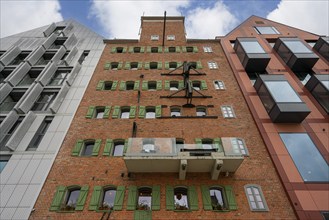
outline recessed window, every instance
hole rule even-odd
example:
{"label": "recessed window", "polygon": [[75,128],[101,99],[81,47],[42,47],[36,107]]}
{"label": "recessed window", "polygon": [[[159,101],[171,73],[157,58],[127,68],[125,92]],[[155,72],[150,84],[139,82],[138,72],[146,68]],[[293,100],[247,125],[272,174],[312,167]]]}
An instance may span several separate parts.
{"label": "recessed window", "polygon": [[25,58],[29,55],[30,52],[21,52],[15,59],[11,61],[8,65],[18,65],[23,62]]}
{"label": "recessed window", "polygon": [[175,188],[174,189],[174,202],[175,206],[174,209],[177,210],[189,210],[189,205],[188,200],[187,189],[183,187],[177,187]]}
{"label": "recessed window", "polygon": [[9,151],[10,149],[6,147],[6,145],[8,141],[17,129],[21,123],[23,119],[23,117],[22,116],[17,119],[17,120],[14,124],[5,135],[3,138],[0,143],[0,151]]}
{"label": "recessed window", "polygon": [[123,156],[124,150],[124,141],[115,141],[114,143],[113,152],[113,156]]}
{"label": "recessed window", "polygon": [[172,107],[171,110],[171,117],[177,117],[181,116],[181,109],[178,107]]}
{"label": "recessed window", "polygon": [[122,107],[121,109],[121,113],[120,118],[123,119],[129,119],[130,112],[130,108],[128,107]]}
{"label": "recessed window", "polygon": [[243,188],[245,188],[245,192],[249,203],[250,209],[253,211],[268,211],[268,208],[264,197],[260,186],[254,185],[247,185]]}
{"label": "recessed window", "polygon": [[247,74],[249,78],[252,85],[254,85],[256,81],[259,77],[259,76],[263,74],[267,74],[267,72],[247,72]]}
{"label": "recessed window", "polygon": [[190,62],[190,66],[195,69],[197,68],[197,62]]}
{"label": "recessed window", "polygon": [[213,187],[209,189],[210,196],[212,209],[215,210],[228,210],[227,203],[225,199],[225,196],[223,188],[219,187]]}
{"label": "recessed window", "polygon": [[126,84],[126,90],[134,90],[134,88],[135,82],[133,81],[127,81]]}
{"label": "recessed window", "polygon": [[134,53],[140,53],[141,51],[141,47],[134,47],[133,50]]}
{"label": "recessed window", "polygon": [[1,112],[7,112],[11,111],[20,99],[24,94],[24,92],[11,92],[4,100],[1,104],[0,106]]}
{"label": "recessed window", "polygon": [[204,107],[197,107],[196,110],[196,116],[200,117],[205,116],[207,115],[206,108]]}
{"label": "recessed window", "polygon": [[53,119],[53,117],[46,117],[40,125],[38,129],[34,135],[32,139],[28,145],[27,149],[25,150],[30,151],[36,151],[38,147],[46,133]]}
{"label": "recessed window", "polygon": [[209,69],[218,69],[218,66],[216,62],[211,61],[207,63],[209,64],[208,65]]}
{"label": "recessed window", "polygon": [[222,113],[225,119],[226,118],[235,118],[235,113],[234,115],[233,107],[231,106],[221,106]]}
{"label": "recessed window", "polygon": [[150,62],[150,69],[157,69],[158,65],[158,63],[156,62]]}
{"label": "recessed window", "polygon": [[111,62],[111,69],[114,70],[118,70],[119,63],[117,62]]}
{"label": "recessed window", "polygon": [[174,41],[175,39],[175,35],[168,35],[167,38],[168,41]]}
{"label": "recessed window", "polygon": [[147,107],[146,109],[146,113],[145,118],[150,119],[156,118],[155,117],[155,108],[153,107]]}
{"label": "recessed window", "polygon": [[259,26],[255,27],[256,32],[259,34],[280,34],[280,33],[275,27],[267,26],[268,27],[264,26]]}
{"label": "recessed window", "polygon": [[108,189],[104,189],[103,193],[103,197],[100,205],[99,210],[113,210],[114,203],[116,194],[116,189],[110,188],[106,188]]}
{"label": "recessed window", "polygon": [[51,60],[54,57],[55,53],[56,52],[47,52],[43,54],[36,63],[35,65],[47,65]]}
{"label": "recessed window", "polygon": [[213,140],[211,139],[202,139],[202,149],[212,149],[213,147]]}
{"label": "recessed window", "polygon": [[257,53],[262,54],[266,53],[264,49],[262,47],[258,42],[256,39],[252,39],[252,38],[249,40],[245,40],[244,38],[244,41],[240,41],[240,43],[245,51],[245,52],[250,54],[254,53],[259,54]]}
{"label": "recessed window", "polygon": [[225,90],[225,86],[223,81],[214,81],[214,85],[216,90]]}
{"label": "recessed window", "polygon": [[31,109],[33,111],[47,111],[55,99],[57,95],[57,92],[42,92],[35,103]]}
{"label": "recessed window", "polygon": [[111,81],[106,81],[105,80],[103,89],[106,90],[111,90],[112,88],[113,82]]}
{"label": "recessed window", "polygon": [[159,48],[157,47],[151,47],[151,53],[158,53],[159,52]]}
{"label": "recessed window", "polygon": [[329,182],[329,167],[327,163],[307,133],[280,133],[280,136],[292,159],[294,163],[300,174],[305,182]]}
{"label": "recessed window", "polygon": [[49,48],[50,49],[60,49],[60,47],[64,45],[64,41],[65,42],[67,38],[65,37],[59,37],[61,38],[57,38],[54,42]]}
{"label": "recessed window", "polygon": [[48,84],[50,86],[59,86],[63,84],[66,79],[68,75],[71,71],[71,69],[58,69],[54,75],[52,77]]}
{"label": "recessed window", "polygon": [[154,153],[155,151],[155,143],[154,139],[143,139],[143,143],[142,150],[144,153]]}
{"label": "recessed window", "polygon": [[155,81],[148,81],[148,91],[156,91],[157,87],[157,82]]}
{"label": "recessed window", "polygon": [[104,115],[105,109],[105,107],[96,107],[96,112],[95,110],[96,113],[95,118],[100,119],[102,119]]}
{"label": "recessed window", "polygon": [[191,53],[193,53],[193,47],[186,47],[186,52]]}
{"label": "recessed window", "polygon": [[92,154],[95,143],[95,141],[91,140],[86,140],[88,141],[84,141],[84,145],[81,152],[81,156],[91,156]]}
{"label": "recessed window", "polygon": [[4,68],[0,73],[0,83],[3,83],[6,78],[8,77],[15,68]]}
{"label": "recessed window", "polygon": [[177,68],[177,62],[170,62],[169,65],[169,70],[173,70]]}
{"label": "recessed window", "polygon": [[64,36],[64,35],[62,31],[64,30],[65,26],[57,26],[53,32],[54,33],[60,36]]}
{"label": "recessed window", "polygon": [[243,139],[239,138],[231,138],[232,150],[234,154],[239,154],[247,156],[248,154],[247,148]]}
{"label": "recessed window", "polygon": [[199,81],[193,81],[192,83],[193,89],[197,90],[201,90],[201,82]]}
{"label": "recessed window", "polygon": [[168,52],[173,53],[177,52],[176,51],[176,47],[169,47],[168,50]]}
{"label": "recessed window", "polygon": [[204,52],[209,53],[213,52],[211,47],[208,46],[204,46],[203,48]]}
{"label": "recessed window", "polygon": [[276,102],[297,102],[302,102],[298,95],[297,94],[287,81],[265,81],[265,83],[267,87],[271,93]]}
{"label": "recessed window", "polygon": [[116,50],[117,53],[123,53],[124,49],[123,47],[117,47]]}
{"label": "recessed window", "polygon": [[235,42],[236,44],[235,40],[230,40],[230,44],[232,47],[233,49],[235,46]]}
{"label": "recessed window", "polygon": [[147,187],[143,187],[143,188],[138,189],[138,199],[137,210],[151,210],[152,200],[152,189]]}
{"label": "recessed window", "polygon": [[31,69],[23,78],[17,85],[18,86],[30,86],[35,80],[39,75],[41,73],[42,69],[37,69],[33,68],[35,69]]}
{"label": "recessed window", "polygon": [[66,199],[64,203],[64,206],[62,210],[69,211],[71,211],[75,210],[80,193],[80,189],[79,188],[75,188],[67,191]]}
{"label": "recessed window", "polygon": [[151,35],[151,40],[154,41],[158,41],[159,39],[159,35]]}
{"label": "recessed window", "polygon": [[9,155],[0,155],[0,173],[2,172],[9,161],[9,160],[11,156]]}
{"label": "recessed window", "polygon": [[170,91],[177,91],[179,87],[179,83],[176,81],[170,81]]}
{"label": "recessed window", "polygon": [[130,66],[131,70],[137,70],[138,68],[138,62],[133,62],[129,64],[131,65]]}
{"label": "recessed window", "polygon": [[313,72],[294,72],[295,74],[303,85],[307,85],[306,84],[313,74]]}

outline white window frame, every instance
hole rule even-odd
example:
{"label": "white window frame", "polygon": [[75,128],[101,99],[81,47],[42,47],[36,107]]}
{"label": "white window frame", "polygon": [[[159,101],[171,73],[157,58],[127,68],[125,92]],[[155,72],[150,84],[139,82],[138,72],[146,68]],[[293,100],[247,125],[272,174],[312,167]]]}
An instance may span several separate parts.
{"label": "white window frame", "polygon": [[170,41],[174,41],[175,39],[175,35],[167,35],[167,40]]}
{"label": "white window frame", "polygon": [[214,86],[216,90],[225,90],[226,88],[224,82],[220,80],[215,80],[214,82]]}
{"label": "white window frame", "polygon": [[211,47],[209,46],[203,46],[203,49],[205,53],[212,53],[213,51]]}
{"label": "white window frame", "polygon": [[216,62],[212,61],[208,61],[208,68],[211,69],[218,69],[218,64]]}
{"label": "white window frame", "polygon": [[221,110],[224,118],[234,118],[236,117],[232,106],[228,105],[223,105],[222,107],[221,105]]}
{"label": "white window frame", "polygon": [[154,41],[158,41],[159,39],[159,35],[151,35],[151,40]]}
{"label": "white window frame", "polygon": [[251,211],[269,211],[265,198],[262,192],[262,190],[260,186],[255,184],[248,184],[244,186],[245,190],[245,192],[250,208]]}
{"label": "white window frame", "polygon": [[249,155],[245,142],[242,138],[231,138],[231,143],[232,149],[235,154],[240,153],[245,156],[248,156]]}

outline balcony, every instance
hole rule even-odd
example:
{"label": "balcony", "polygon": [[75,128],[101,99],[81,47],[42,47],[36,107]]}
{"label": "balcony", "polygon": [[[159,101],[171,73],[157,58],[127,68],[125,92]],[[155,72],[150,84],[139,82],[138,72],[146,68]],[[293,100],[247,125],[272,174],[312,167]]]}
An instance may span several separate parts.
{"label": "balcony", "polygon": [[128,146],[125,154],[124,159],[128,172],[137,173],[151,173],[155,172],[164,173],[179,173],[179,179],[185,179],[187,173],[192,172],[209,172],[212,180],[217,180],[220,173],[234,173],[240,166],[244,158],[243,153],[231,142],[236,138],[221,138],[221,145],[207,145],[207,147],[195,144],[176,144],[176,138],[130,138],[128,141]]}
{"label": "balcony", "polygon": [[329,37],[320,37],[314,46],[313,49],[317,51],[328,61],[329,61]]}
{"label": "balcony", "polygon": [[315,54],[301,41],[297,38],[278,38],[274,46],[274,49],[279,55],[287,65],[287,66],[295,72],[307,72],[311,71],[316,62],[318,61],[319,57]]}
{"label": "balcony", "polygon": [[299,96],[290,85],[284,76],[285,75],[260,75],[256,82],[254,86],[263,104],[271,119],[275,123],[300,123],[306,118],[310,111],[305,103],[301,100]]}
{"label": "balcony", "polygon": [[329,76],[328,74],[318,75],[312,75],[312,76],[305,86],[312,94],[315,98],[318,101],[328,114],[329,114]]}
{"label": "balcony", "polygon": [[258,42],[256,38],[237,38],[236,42],[234,46],[234,50],[236,51],[238,57],[242,64],[245,69],[246,72],[265,72],[265,70],[270,60],[270,57],[261,46]]}

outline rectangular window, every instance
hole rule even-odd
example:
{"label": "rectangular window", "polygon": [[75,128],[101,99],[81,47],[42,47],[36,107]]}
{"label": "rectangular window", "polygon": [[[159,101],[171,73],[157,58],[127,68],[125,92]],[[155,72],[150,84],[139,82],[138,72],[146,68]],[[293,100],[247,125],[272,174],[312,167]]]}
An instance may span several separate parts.
{"label": "rectangular window", "polygon": [[10,75],[15,68],[4,68],[0,73],[0,83],[3,83],[6,78]]}
{"label": "rectangular window", "polygon": [[252,39],[249,41],[242,41],[240,42],[242,46],[246,53],[266,53],[262,47],[258,42],[257,40],[252,40]]}
{"label": "rectangular window", "polygon": [[54,75],[52,77],[48,84],[50,86],[58,86],[62,85],[65,80],[70,72],[71,72],[71,69],[66,69],[66,68],[64,69],[58,69]]}
{"label": "rectangular window", "polygon": [[235,113],[234,115],[233,107],[231,106],[221,106],[222,113],[225,119],[226,118],[235,118]]}
{"label": "rectangular window", "polygon": [[287,81],[265,81],[265,83],[267,87],[272,95],[276,102],[297,102],[302,102],[301,100],[294,90]]}
{"label": "rectangular window", "polygon": [[11,92],[4,100],[0,105],[1,112],[7,112],[11,111],[20,99],[24,94],[24,92]]}
{"label": "rectangular window", "polygon": [[208,65],[209,69],[218,69],[218,66],[216,62],[211,61],[207,63],[209,64]]}
{"label": "rectangular window", "polygon": [[57,95],[57,93],[55,92],[43,92],[39,97],[33,106],[31,110],[34,111],[47,111]]}
{"label": "rectangular window", "polygon": [[249,204],[251,210],[254,211],[268,211],[268,208],[264,197],[260,186],[256,185],[251,185],[251,184],[245,186],[245,191]]}
{"label": "rectangular window", "polygon": [[247,148],[243,139],[239,138],[231,138],[232,150],[234,154],[239,154],[247,156],[248,154]]}
{"label": "rectangular window", "polygon": [[0,155],[0,173],[1,173],[7,164],[10,158],[10,155]]}
{"label": "rectangular window", "polygon": [[175,35],[168,35],[167,38],[168,41],[174,41],[175,39]]}
{"label": "rectangular window", "polygon": [[7,133],[4,137],[0,143],[0,151],[8,151],[10,150],[6,147],[5,146],[10,138],[17,129],[21,123],[23,119],[23,117],[19,117],[17,121],[15,123]]}
{"label": "rectangular window", "polygon": [[36,132],[34,136],[29,144],[27,148],[27,151],[35,151],[38,147],[43,138],[47,131],[52,121],[53,117],[46,117]]}
{"label": "rectangular window", "polygon": [[225,86],[223,81],[214,81],[215,89],[218,90],[225,90]]}
{"label": "rectangular window", "polygon": [[305,182],[329,182],[329,167],[328,165],[307,133],[280,133],[280,136],[288,151],[294,163],[300,174]]}
{"label": "rectangular window", "polygon": [[42,69],[38,68],[34,68],[30,70],[23,78],[18,84],[17,86],[28,86],[32,84],[39,75],[41,73]]}
{"label": "rectangular window", "polygon": [[154,41],[158,41],[159,39],[159,35],[151,35],[151,40]]}
{"label": "rectangular window", "polygon": [[204,46],[203,49],[205,53],[209,53],[213,52],[211,47],[207,46]]}
{"label": "rectangular window", "polygon": [[266,27],[262,26],[263,27],[257,26],[259,27],[255,27],[256,32],[259,34],[280,34],[280,33],[275,27],[267,26],[269,27],[264,26]]}

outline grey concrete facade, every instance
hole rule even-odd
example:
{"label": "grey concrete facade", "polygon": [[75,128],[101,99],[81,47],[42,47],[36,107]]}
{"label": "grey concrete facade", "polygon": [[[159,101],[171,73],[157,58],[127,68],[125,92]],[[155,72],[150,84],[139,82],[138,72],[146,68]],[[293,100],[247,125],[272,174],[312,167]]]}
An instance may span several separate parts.
{"label": "grey concrete facade", "polygon": [[104,48],[103,38],[77,22],[72,20],[68,20],[4,38],[0,42],[0,164],[0,219],[28,219],[38,196],[54,161],[96,66]]}

